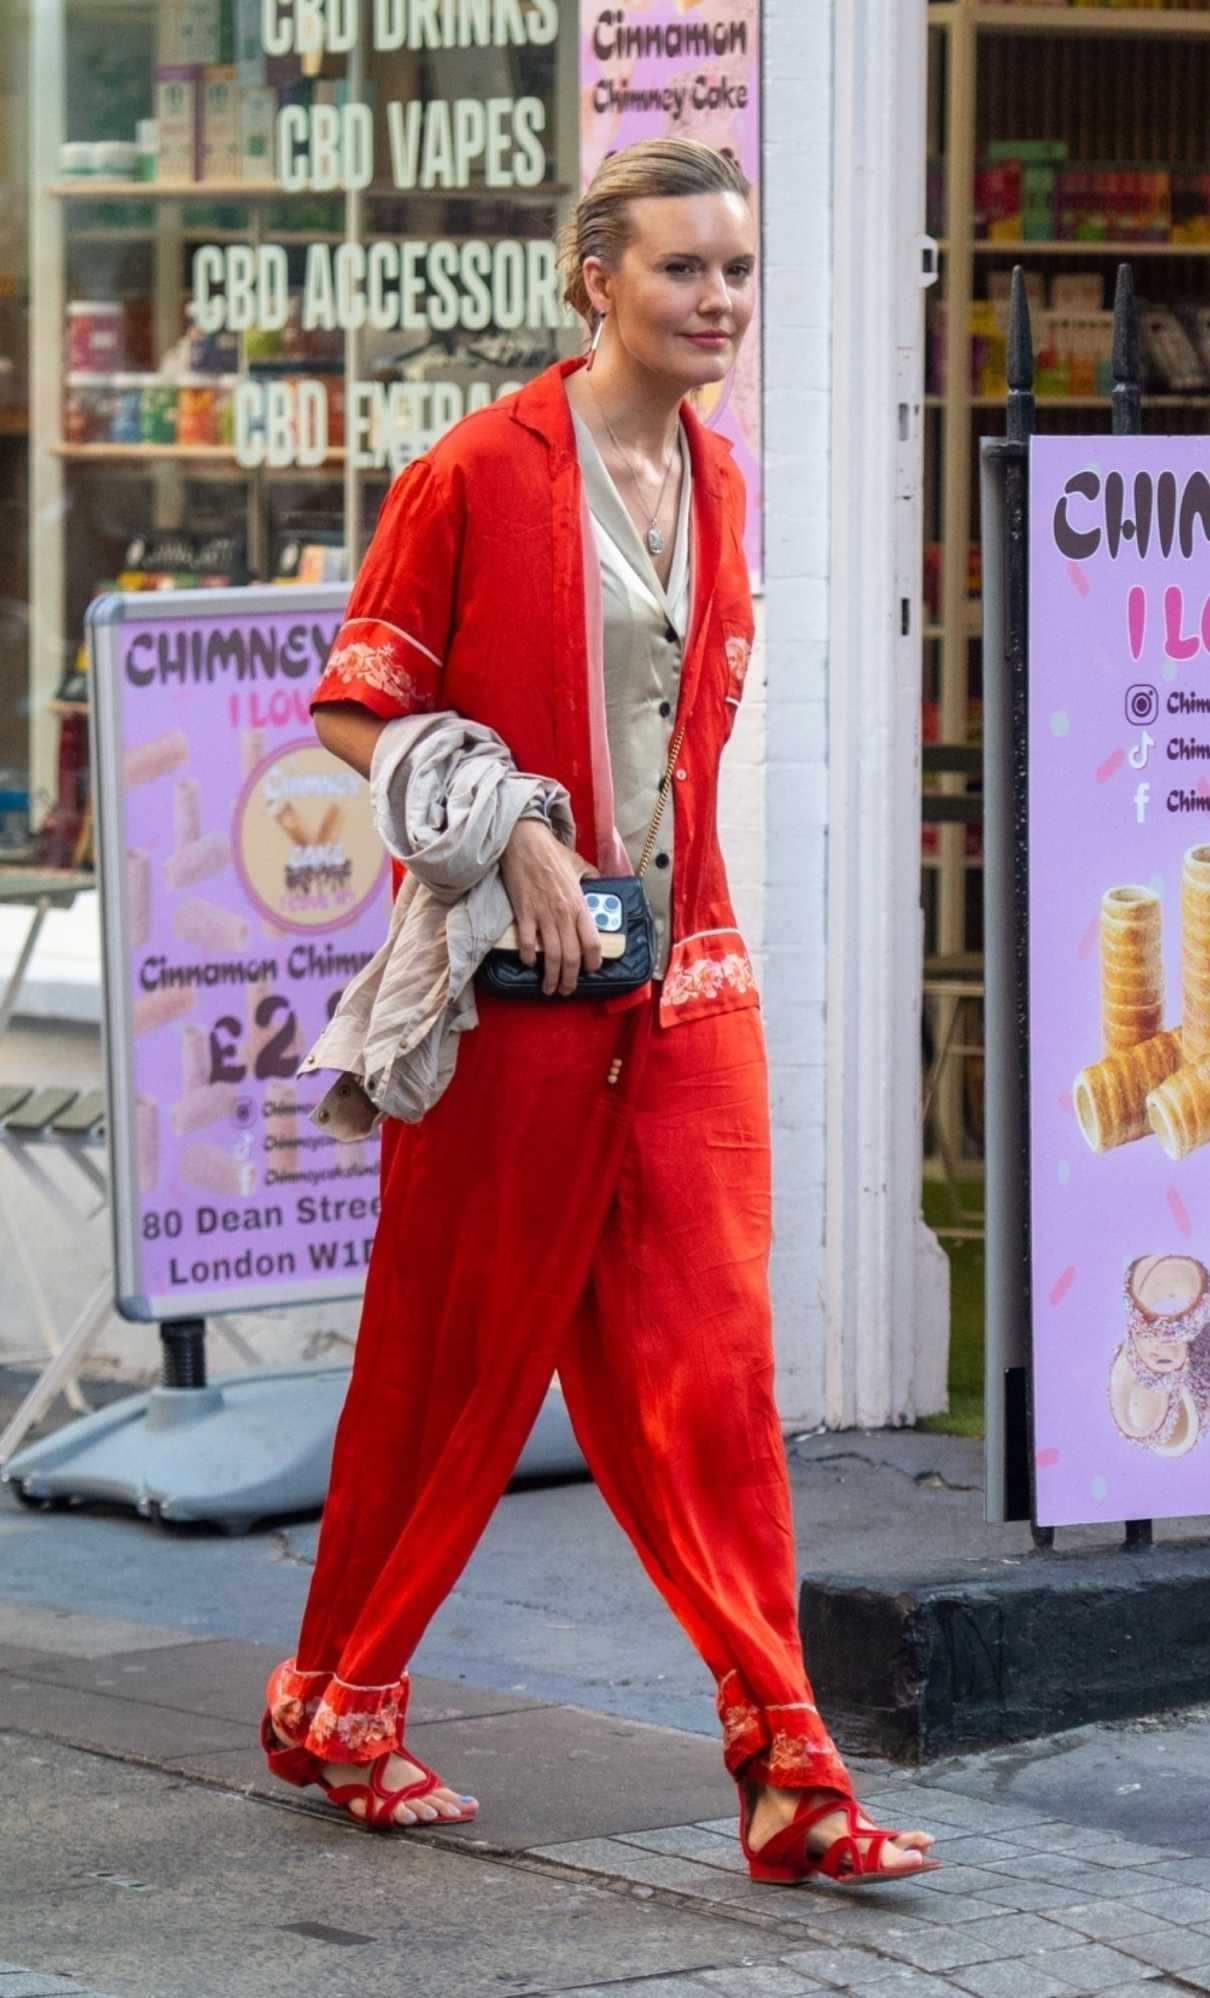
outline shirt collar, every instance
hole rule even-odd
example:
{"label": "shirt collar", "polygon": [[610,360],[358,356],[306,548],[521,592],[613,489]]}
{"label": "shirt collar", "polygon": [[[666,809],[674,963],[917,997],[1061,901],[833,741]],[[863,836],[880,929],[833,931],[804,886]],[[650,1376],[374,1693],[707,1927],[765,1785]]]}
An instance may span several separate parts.
{"label": "shirt collar", "polygon": [[[577,453],[571,409],[564,388],[565,378],[586,364],[582,356],[552,365],[523,387],[512,406],[512,418],[544,438],[558,458],[576,459]],[[681,404],[681,418],[689,445],[695,482],[717,495],[721,491],[724,467],[732,449],[730,442],[706,426],[687,399]]]}

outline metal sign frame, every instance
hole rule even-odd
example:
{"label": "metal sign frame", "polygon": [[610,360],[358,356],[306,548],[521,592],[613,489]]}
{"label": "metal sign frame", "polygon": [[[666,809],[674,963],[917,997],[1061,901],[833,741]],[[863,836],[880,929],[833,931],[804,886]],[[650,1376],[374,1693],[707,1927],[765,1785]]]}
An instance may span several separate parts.
{"label": "metal sign frame", "polygon": [[178,619],[319,612],[340,614],[348,595],[347,584],[109,594],[90,606],[86,619],[92,664],[92,779],[101,917],[103,982],[102,1039],[108,1102],[107,1132],[111,1185],[111,1212],[116,1307],[123,1317],[139,1322],[167,1321],[181,1317],[350,1299],[361,1296],[365,1280],[350,1282],[348,1275],[260,1284],[253,1290],[229,1286],[167,1295],[146,1293],[139,1236],[132,1001],[130,988],[131,916],[129,884],[124,861],[127,846],[125,789],[122,778],[122,691],[119,673],[119,634],[133,622]]}

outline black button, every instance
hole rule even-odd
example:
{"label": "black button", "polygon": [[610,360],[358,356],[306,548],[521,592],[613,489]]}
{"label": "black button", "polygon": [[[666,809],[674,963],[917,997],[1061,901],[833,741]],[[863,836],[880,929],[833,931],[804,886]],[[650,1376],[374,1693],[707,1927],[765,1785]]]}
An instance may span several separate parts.
{"label": "black button", "polygon": [[661,717],[668,718],[672,712],[670,702],[664,701],[659,704],[659,713]]}
{"label": "black button", "polygon": [[670,858],[667,853],[661,852],[655,856],[657,867],[666,868],[670,865]]}
{"label": "black button", "polygon": [[679,638],[677,633],[671,623],[667,623],[665,630],[665,641],[670,644],[679,644]]}

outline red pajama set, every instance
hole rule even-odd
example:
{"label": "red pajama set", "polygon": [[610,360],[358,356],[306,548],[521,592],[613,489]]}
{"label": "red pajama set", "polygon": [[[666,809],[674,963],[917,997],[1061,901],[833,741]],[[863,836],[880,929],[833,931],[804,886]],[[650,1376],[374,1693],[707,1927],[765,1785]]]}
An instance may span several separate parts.
{"label": "red pajama set", "polygon": [[[725,445],[684,410],[693,476],[693,598],[675,719],[688,723],[671,791],[676,854],[666,975],[629,1002],[507,1001],[479,994],[480,1025],[461,1037],[453,1082],[420,1124],[383,1127],[383,1204],[299,1651],[271,1675],[268,1704],[278,1735],[328,1761],[367,1762],[404,1744],[409,1662],[433,1614],[460,1576],[513,1470],[557,1368],[578,1440],[602,1494],[715,1679],[727,1769],[788,1787],[852,1788],[805,1677],[796,1610],[797,1581],[788,1482],[775,1396],[767,1271],[771,1213],[767,1077],[757,991],[732,909],[716,832],[717,771],[750,654],[753,624],[743,540],[744,486]],[[446,707],[498,731],[521,769],[560,779],[570,793],[580,852],[596,865],[614,850],[609,762],[602,726],[599,583],[565,378],[565,363],[455,428],[392,485],[315,700],[357,702],[385,719]]]}

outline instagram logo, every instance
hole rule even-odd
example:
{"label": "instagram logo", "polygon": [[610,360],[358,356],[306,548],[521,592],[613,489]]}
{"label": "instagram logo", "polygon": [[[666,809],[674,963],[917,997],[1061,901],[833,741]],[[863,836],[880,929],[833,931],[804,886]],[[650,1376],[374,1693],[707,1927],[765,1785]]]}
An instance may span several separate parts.
{"label": "instagram logo", "polygon": [[1127,721],[1136,726],[1144,727],[1156,720],[1159,710],[1159,698],[1157,690],[1153,685],[1140,683],[1128,687],[1125,698],[1125,713]]}

